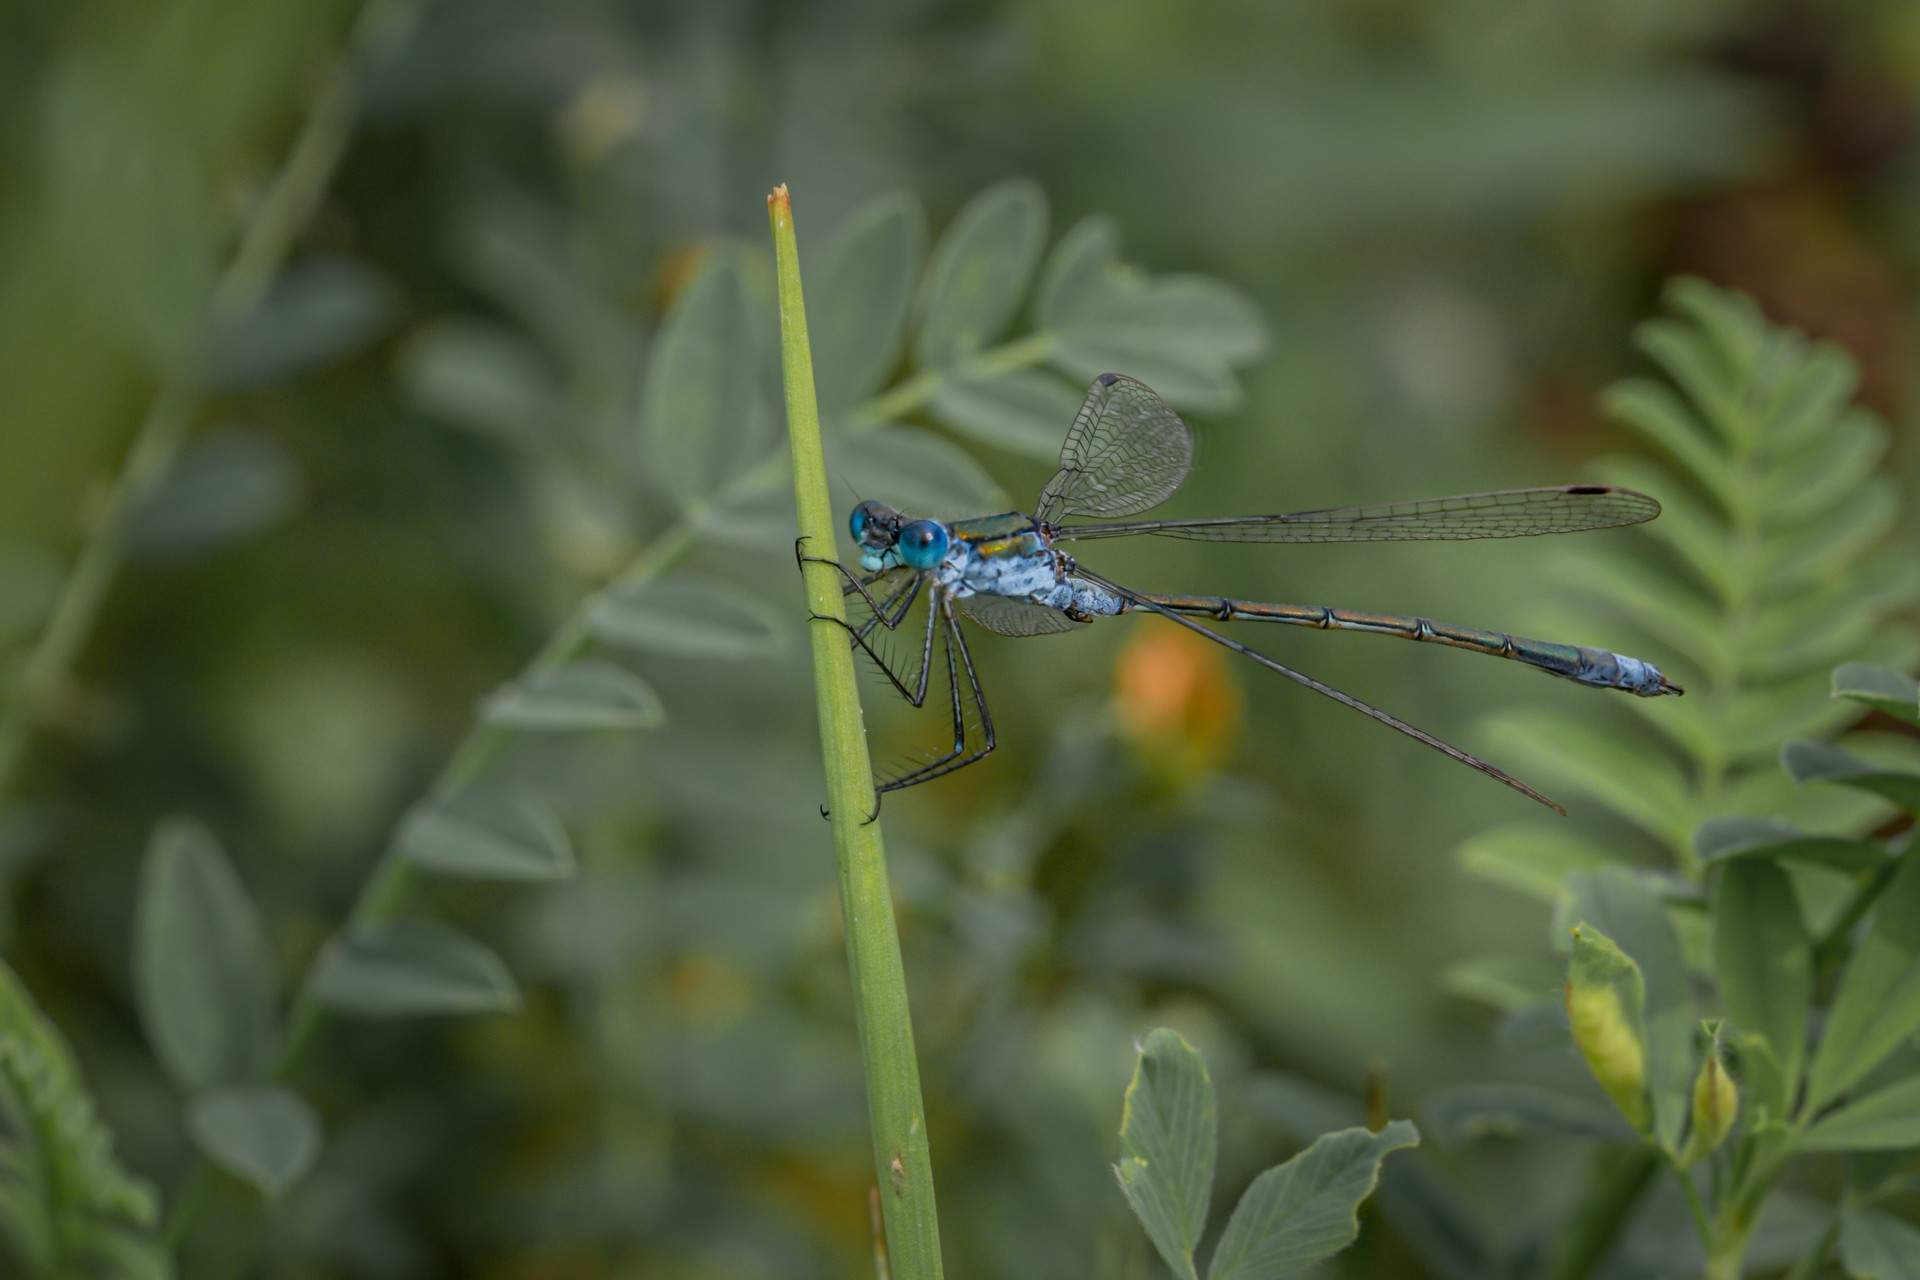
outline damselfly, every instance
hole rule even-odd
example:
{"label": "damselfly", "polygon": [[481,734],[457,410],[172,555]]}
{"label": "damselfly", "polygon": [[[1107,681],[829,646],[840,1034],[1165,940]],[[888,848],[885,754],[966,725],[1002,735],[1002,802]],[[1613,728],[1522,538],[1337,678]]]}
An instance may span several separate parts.
{"label": "damselfly", "polygon": [[[1172,520],[1128,520],[1171,497],[1191,469],[1192,439],[1182,419],[1142,382],[1111,372],[1095,380],[1064,441],[1058,471],[1044,488],[1033,515],[1011,513],[947,522],[911,518],[876,501],[862,501],[850,515],[850,531],[859,549],[860,576],[828,559],[845,577],[844,595],[859,597],[871,612],[861,623],[840,623],[910,704],[925,705],[938,641],[953,723],[952,748],[877,785],[881,793],[923,783],[978,761],[996,748],[992,718],[958,619],[963,616],[1000,635],[1029,636],[1071,630],[1098,619],[1136,611],[1153,612],[1460,761],[1563,813],[1561,807],[1497,767],[1193,620],[1273,622],[1331,630],[1363,631],[1466,649],[1513,660],[1570,680],[1647,697],[1684,692],[1651,664],[1619,653],[1437,623],[1426,618],[1134,590],[1088,569],[1061,549],[1063,542],[1149,535],[1208,541],[1286,543],[1460,540],[1571,532],[1641,523],[1660,513],[1656,500],[1628,489],[1594,484],[1528,489],[1284,514]],[[893,662],[876,647],[876,627],[895,632],[923,593],[928,596],[924,628],[907,662]]]}

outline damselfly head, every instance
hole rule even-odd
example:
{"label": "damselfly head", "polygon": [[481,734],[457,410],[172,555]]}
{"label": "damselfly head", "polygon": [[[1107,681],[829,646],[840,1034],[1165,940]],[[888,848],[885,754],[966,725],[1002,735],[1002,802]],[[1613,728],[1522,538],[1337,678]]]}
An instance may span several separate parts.
{"label": "damselfly head", "polygon": [[854,507],[849,517],[849,530],[855,542],[864,550],[882,552],[891,546],[900,528],[901,518],[898,512],[876,501],[866,500]]}

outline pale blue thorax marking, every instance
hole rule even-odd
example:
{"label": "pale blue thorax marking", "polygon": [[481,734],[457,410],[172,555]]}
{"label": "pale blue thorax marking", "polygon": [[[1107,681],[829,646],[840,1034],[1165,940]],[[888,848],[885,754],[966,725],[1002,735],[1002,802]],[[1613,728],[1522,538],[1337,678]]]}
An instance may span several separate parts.
{"label": "pale blue thorax marking", "polygon": [[[945,559],[931,571],[935,582],[957,600],[977,595],[992,595],[1025,601],[1079,616],[1116,616],[1125,610],[1125,602],[1102,587],[1062,574],[1057,556],[1049,550],[1025,555],[983,555],[962,538],[952,536]],[[859,563],[869,572],[906,566],[898,547],[888,547],[884,553],[863,552]]]}
{"label": "pale blue thorax marking", "polygon": [[1025,601],[1081,616],[1113,616],[1123,611],[1124,602],[1102,588],[1062,573],[1058,557],[1049,550],[1026,555],[983,555],[957,538],[943,563],[934,570],[935,579],[957,599],[975,595],[993,595]]}

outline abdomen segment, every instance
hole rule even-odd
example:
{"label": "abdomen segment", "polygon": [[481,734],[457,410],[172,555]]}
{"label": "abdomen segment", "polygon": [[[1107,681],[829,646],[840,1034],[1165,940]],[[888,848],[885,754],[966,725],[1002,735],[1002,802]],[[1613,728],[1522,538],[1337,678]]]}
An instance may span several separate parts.
{"label": "abdomen segment", "polygon": [[1412,616],[1361,612],[1324,607],[1245,602],[1225,597],[1161,595],[1134,591],[1133,595],[1173,612],[1228,621],[1261,621],[1331,630],[1363,631],[1461,648],[1517,661],[1548,673],[1596,687],[1617,688],[1645,697],[1685,692],[1650,663],[1608,650],[1529,639],[1501,632],[1461,627]]}

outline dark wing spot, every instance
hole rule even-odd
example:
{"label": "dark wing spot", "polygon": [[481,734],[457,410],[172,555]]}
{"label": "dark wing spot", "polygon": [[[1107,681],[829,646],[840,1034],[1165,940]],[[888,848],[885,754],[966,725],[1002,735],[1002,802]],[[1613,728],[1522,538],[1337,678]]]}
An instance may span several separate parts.
{"label": "dark wing spot", "polygon": [[1566,492],[1573,495],[1603,495],[1613,491],[1612,486],[1586,485],[1567,486]]}
{"label": "dark wing spot", "polygon": [[1104,386],[1109,386],[1119,380],[1120,375],[1109,372],[1098,376],[1096,380],[1097,383]]}

